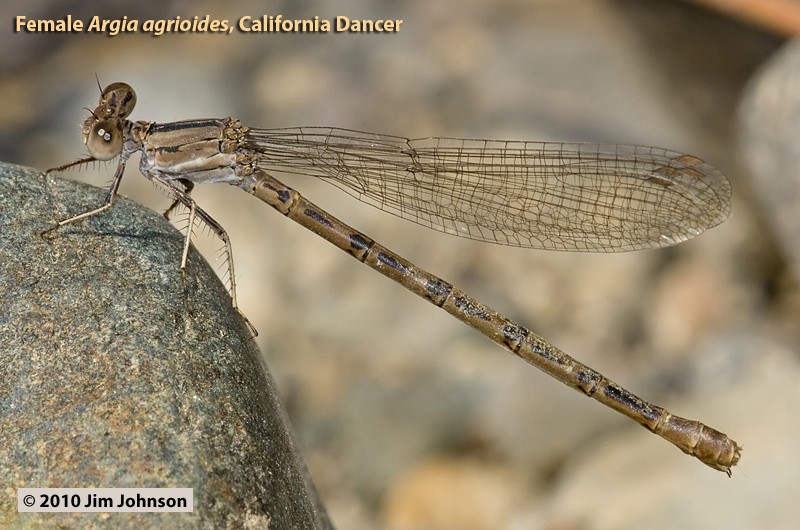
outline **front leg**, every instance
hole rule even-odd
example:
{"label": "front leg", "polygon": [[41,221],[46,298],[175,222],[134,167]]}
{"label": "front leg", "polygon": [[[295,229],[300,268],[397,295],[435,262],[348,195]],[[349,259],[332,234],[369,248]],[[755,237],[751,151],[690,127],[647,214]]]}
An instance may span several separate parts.
{"label": "front leg", "polygon": [[[96,215],[110,208],[113,204],[118,192],[128,156],[122,153],[111,187],[109,189],[104,205],[97,208],[62,220],[45,230],[39,234],[43,237],[47,234],[67,224]],[[78,164],[76,163],[71,164],[50,170],[47,173]],[[86,161],[78,161],[82,163]]]}
{"label": "front leg", "polygon": [[45,175],[55,172],[60,172],[70,168],[97,161],[95,160],[97,159],[90,157],[71,162],[54,168],[51,168],[45,171]]}

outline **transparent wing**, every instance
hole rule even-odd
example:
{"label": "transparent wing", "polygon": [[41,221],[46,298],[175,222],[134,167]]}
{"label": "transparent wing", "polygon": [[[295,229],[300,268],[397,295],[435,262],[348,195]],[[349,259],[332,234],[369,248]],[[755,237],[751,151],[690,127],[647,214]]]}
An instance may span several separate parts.
{"label": "transparent wing", "polygon": [[728,180],[716,169],[693,156],[651,147],[608,144],[532,142],[439,138],[410,139],[334,128],[310,127],[278,129],[250,129],[244,145],[259,154],[258,166],[266,171],[308,175],[324,179],[360,200],[392,214],[442,232],[498,244],[541,249],[604,252],[617,252],[668,246],[686,240],[722,222],[729,215],[731,190]]}

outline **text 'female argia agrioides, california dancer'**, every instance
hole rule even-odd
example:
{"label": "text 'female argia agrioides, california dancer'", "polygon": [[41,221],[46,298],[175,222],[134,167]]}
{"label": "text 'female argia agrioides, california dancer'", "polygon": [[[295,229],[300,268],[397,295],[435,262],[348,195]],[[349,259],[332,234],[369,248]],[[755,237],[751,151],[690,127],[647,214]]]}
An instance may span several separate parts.
{"label": "text 'female argia agrioides, california dancer'", "polygon": [[102,212],[112,206],[129,156],[141,150],[140,173],[169,190],[174,201],[165,216],[179,203],[189,209],[189,225],[180,268],[185,269],[193,223],[198,217],[225,242],[233,306],[238,308],[230,241],[225,230],[194,202],[190,194],[195,183],[221,182],[236,185],[364,263],[477,330],[496,343],[565,384],[627,416],[709,466],[729,474],[740,458],[741,447],[726,435],[699,422],[679,417],[638,397],[568,355],[524,327],[508,319],[447,282],[418,267],[320,209],[266,172],[310,175],[327,181],[368,204],[435,230],[492,243],[538,249],[598,252],[617,252],[664,247],[682,242],[724,221],[730,210],[731,185],[720,172],[696,157],[662,149],[629,145],[476,140],[432,137],[412,140],[406,138],[325,127],[265,129],[249,128],[232,118],[191,120],[164,124],[127,120],[137,101],[131,86],[114,82],[102,92],[100,103],[83,125],[83,137],[91,157],[54,169],[59,170],[91,161],[120,158],[105,205],[61,221],[47,231]]}

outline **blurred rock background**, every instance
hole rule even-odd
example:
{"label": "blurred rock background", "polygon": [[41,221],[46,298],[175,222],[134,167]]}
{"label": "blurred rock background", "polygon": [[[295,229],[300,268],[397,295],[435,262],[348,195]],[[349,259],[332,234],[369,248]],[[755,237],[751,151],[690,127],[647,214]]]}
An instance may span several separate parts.
{"label": "blurred rock background", "polygon": [[[84,156],[79,125],[98,99],[97,82],[127,81],[140,97],[132,118],[163,122],[192,118],[233,116],[254,127],[328,125],[414,137],[435,135],[506,139],[596,141],[657,145],[697,155],[729,175],[734,187],[733,215],[724,225],[673,249],[616,255],[549,253],[491,246],[438,234],[365,206],[323,183],[301,177],[285,179],[313,201],[405,257],[462,288],[648,400],[728,433],[746,448],[732,479],[705,467],[629,421],[552,380],[231,186],[197,187],[194,197],[229,231],[234,245],[241,308],[261,333],[258,340],[282,392],[309,467],[337,527],[343,529],[421,529],[792,528],[800,515],[796,411],[800,406],[798,266],[798,219],[797,108],[800,90],[786,32],[678,0],[326,1],[131,2],[8,1],[0,8],[0,159],[46,169]],[[403,19],[397,34],[120,34],[17,34],[12,31],[14,17],[57,19],[70,14],[76,18],[185,19],[196,15],[228,20],[281,14],[285,18]],[[120,192],[160,212],[170,201],[140,177],[133,162]],[[69,171],[63,176],[106,186],[114,165],[97,164],[95,170]],[[221,247],[213,237],[194,239],[212,263]]]}

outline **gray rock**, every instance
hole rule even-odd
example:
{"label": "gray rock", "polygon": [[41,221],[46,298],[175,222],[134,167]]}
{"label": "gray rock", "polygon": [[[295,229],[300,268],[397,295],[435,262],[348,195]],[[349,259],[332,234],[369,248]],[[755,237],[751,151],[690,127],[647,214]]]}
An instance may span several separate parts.
{"label": "gray rock", "polygon": [[784,256],[792,267],[795,274],[800,276],[800,217],[797,213],[800,206],[800,146],[797,141],[800,129],[800,40],[790,42],[765,65],[749,84],[739,109],[740,146],[762,204],[761,212],[765,215],[776,235],[776,239]]}
{"label": "gray rock", "polygon": [[[158,214],[121,197],[108,212],[59,229],[45,240],[39,233],[59,219],[102,205],[105,191],[48,176],[25,168],[0,164],[0,429],[0,474],[5,490],[0,498],[0,528],[105,528],[112,520],[114,528],[242,528],[259,529],[332,528],[298,452],[275,387],[245,324],[231,306],[226,289],[198,253],[190,252],[185,290],[179,267],[183,236]],[[56,513],[16,513],[16,487],[177,487],[194,488],[194,513]]]}

